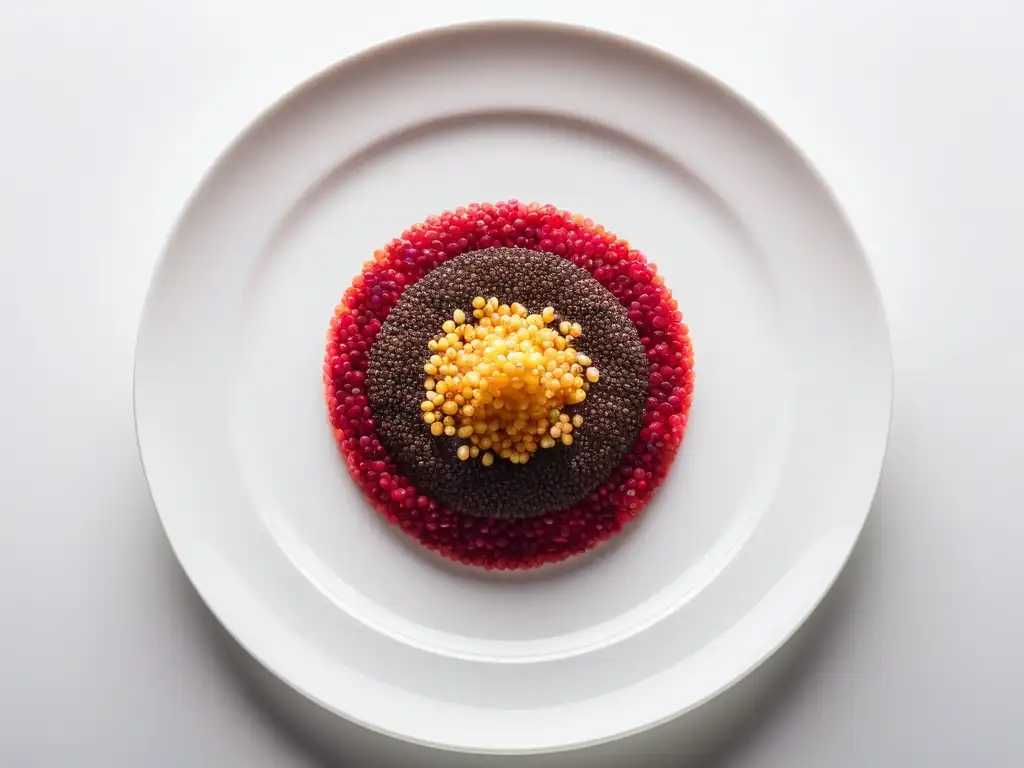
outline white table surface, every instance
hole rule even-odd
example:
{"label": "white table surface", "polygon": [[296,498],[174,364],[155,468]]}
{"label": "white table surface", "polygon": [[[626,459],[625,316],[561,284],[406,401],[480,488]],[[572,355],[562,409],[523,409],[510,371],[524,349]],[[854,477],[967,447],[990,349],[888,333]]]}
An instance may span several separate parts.
{"label": "white table surface", "polygon": [[491,765],[484,761],[426,754],[331,720],[255,665],[210,617],[178,567],[160,528],[141,473],[132,425],[131,374],[135,327],[151,269],[172,220],[204,169],[234,135],[281,92],[345,54],[402,31],[495,13],[581,21],[640,37],[710,70],[759,105],[802,147],[837,192],[872,259],[889,314],[896,365],[896,410],[884,478],[864,535],[839,583],[797,638],[759,671],[691,719],[598,751],[529,765],[699,765],[763,767],[1024,766],[1024,492],[1020,481],[1024,427],[1024,325],[1014,305],[1024,273],[1024,10],[1016,0],[849,0],[720,0],[700,2],[347,2],[210,0],[0,0],[0,513],[0,766],[152,766]]}

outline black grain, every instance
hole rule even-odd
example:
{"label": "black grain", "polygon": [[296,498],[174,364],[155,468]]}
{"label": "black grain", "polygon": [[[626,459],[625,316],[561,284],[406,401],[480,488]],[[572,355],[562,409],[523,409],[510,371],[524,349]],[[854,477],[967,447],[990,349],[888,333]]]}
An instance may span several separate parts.
{"label": "black grain", "polygon": [[[370,353],[366,388],[381,439],[402,471],[420,491],[461,512],[475,516],[513,518],[533,517],[571,506],[588,495],[612,472],[637,438],[648,392],[648,362],[635,327],[615,297],[588,273],[556,255],[515,248],[493,248],[463,254],[443,264],[406,289],[384,323]],[[492,467],[484,467],[478,459],[459,461],[455,451],[464,439],[433,436],[423,420],[419,405],[424,398],[424,365],[429,357],[428,341],[438,335],[442,324],[460,307],[472,322],[472,298],[494,296],[507,305],[517,301],[534,313],[553,305],[559,319],[581,323],[584,333],[572,346],[591,357],[601,375],[583,403],[563,409],[568,414],[582,413],[585,423],[573,432],[574,444],[538,450],[526,464],[518,465],[497,457]]]}

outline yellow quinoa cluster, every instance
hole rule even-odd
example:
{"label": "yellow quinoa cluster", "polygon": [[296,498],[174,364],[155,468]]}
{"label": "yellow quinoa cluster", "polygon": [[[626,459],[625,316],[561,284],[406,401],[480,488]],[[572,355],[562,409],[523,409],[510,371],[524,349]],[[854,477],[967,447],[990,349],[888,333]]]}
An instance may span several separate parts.
{"label": "yellow quinoa cluster", "polygon": [[425,366],[424,397],[420,410],[433,435],[466,439],[456,452],[461,460],[479,457],[485,467],[493,464],[496,456],[517,463],[526,463],[538,449],[573,444],[573,431],[583,425],[583,416],[562,413],[563,407],[583,402],[591,385],[601,378],[589,357],[573,349],[572,340],[582,335],[582,326],[564,320],[554,327],[555,311],[551,306],[531,315],[520,303],[500,304],[498,298],[477,296],[472,301],[474,325],[460,308],[442,325],[442,333],[428,343],[430,357]]}

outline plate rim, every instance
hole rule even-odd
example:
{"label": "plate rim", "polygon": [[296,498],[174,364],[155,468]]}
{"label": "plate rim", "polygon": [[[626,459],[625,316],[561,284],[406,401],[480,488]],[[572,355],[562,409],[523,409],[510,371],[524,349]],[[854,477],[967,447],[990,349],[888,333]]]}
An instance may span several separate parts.
{"label": "plate rim", "polygon": [[[209,611],[231,638],[268,672],[308,700],[335,715],[383,736],[437,751],[468,754],[520,756],[550,754],[585,749],[643,733],[688,714],[742,682],[768,660],[799,631],[836,584],[858,544],[877,495],[889,451],[895,400],[895,367],[888,314],[874,265],[836,192],[802,150],[774,120],[738,90],[692,62],[648,41],[592,25],[549,20],[500,18],[474,21],[461,21],[432,25],[372,43],[336,60],[301,79],[255,113],[219,151],[198,176],[161,239],[161,248],[150,274],[136,330],[133,352],[132,389],[133,426],[140,463],[157,519],[182,571]],[[740,673],[701,700],[638,727],[604,737],[547,748],[509,748],[481,749],[428,741],[375,725],[334,707],[280,674],[242,639],[214,608],[181,557],[153,491],[139,427],[139,400],[138,369],[143,331],[153,306],[152,294],[167,267],[176,235],[191,212],[198,195],[220,171],[236,149],[301,96],[353,65],[411,44],[467,34],[496,31],[572,35],[625,48],[679,70],[728,96],[781,141],[824,193],[859,256],[866,273],[878,314],[879,345],[885,343],[885,395],[887,410],[880,454],[867,508],[857,526],[849,547],[834,573],[804,613],[781,635],[777,642]]]}

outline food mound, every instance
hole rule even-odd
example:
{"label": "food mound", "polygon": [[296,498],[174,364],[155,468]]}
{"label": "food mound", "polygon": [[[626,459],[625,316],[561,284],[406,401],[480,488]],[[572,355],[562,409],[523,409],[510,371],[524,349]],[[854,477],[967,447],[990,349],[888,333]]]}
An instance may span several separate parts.
{"label": "food mound", "polygon": [[426,219],[374,254],[347,290],[330,323],[322,378],[334,434],[351,476],[383,517],[430,549],[467,565],[503,570],[534,568],[579,554],[610,538],[638,515],[664,477],[683,439],[693,390],[693,351],[679,308],[653,264],[623,240],[585,218],[553,207],[511,201],[494,204],[475,204]]}

